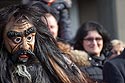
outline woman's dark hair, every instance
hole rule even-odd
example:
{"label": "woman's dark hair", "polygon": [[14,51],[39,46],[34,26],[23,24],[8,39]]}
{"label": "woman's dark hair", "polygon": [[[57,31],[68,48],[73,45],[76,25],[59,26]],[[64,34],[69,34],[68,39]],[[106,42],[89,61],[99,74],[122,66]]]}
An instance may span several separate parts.
{"label": "woman's dark hair", "polygon": [[83,40],[87,35],[89,31],[96,31],[102,36],[103,40],[103,46],[104,44],[102,51],[100,52],[106,52],[104,51],[108,50],[108,48],[110,44],[110,38],[107,32],[103,27],[103,26],[95,21],[86,21],[88,22],[83,23],[79,29],[78,30],[74,39],[75,43],[74,44],[74,49],[80,50],[84,50],[82,43]]}

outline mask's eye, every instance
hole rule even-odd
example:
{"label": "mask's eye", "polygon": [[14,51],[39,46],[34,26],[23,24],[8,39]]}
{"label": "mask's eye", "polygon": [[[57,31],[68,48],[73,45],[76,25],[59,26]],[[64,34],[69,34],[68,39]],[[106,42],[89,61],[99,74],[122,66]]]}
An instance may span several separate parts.
{"label": "mask's eye", "polygon": [[14,40],[15,43],[20,43],[22,40],[22,38],[20,37],[16,37]]}
{"label": "mask's eye", "polygon": [[29,42],[32,41],[33,37],[32,35],[28,35],[27,38],[28,43]]}

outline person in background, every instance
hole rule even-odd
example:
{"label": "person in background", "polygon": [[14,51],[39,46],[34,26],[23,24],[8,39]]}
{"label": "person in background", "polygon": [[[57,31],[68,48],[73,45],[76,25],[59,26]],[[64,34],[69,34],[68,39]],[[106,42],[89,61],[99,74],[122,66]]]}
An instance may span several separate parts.
{"label": "person in background", "polygon": [[88,82],[84,75],[75,64],[62,53],[59,49],[55,40],[49,30],[41,19],[41,17],[46,12],[43,8],[43,10],[38,10],[37,8],[25,5],[20,4],[18,5],[14,5],[1,9],[0,10],[0,35],[1,39],[0,44],[1,48],[0,57],[0,83],[88,83]]}
{"label": "person in background", "polygon": [[113,39],[111,42],[112,46],[111,52],[111,56],[110,54],[108,59],[111,59],[121,54],[121,53],[125,47],[123,42],[122,41],[117,39]]}
{"label": "person in background", "polygon": [[58,31],[59,29],[57,19],[54,17],[55,16],[50,13],[47,13],[43,16],[45,16],[45,20],[44,17],[41,17],[41,19],[45,21],[45,23],[49,29],[54,38],[57,39],[58,35]]}
{"label": "person in background", "polygon": [[69,13],[69,9],[70,9],[72,5],[72,1],[70,0],[22,0],[22,3],[27,4],[28,3],[29,4],[33,1],[38,1],[42,2],[48,6],[52,8],[58,17],[57,22],[59,26],[59,28],[58,37],[66,41],[70,42],[72,40],[71,21]]}
{"label": "person in background", "polygon": [[74,42],[75,40],[74,49],[84,51],[88,54],[87,60],[91,63],[90,64],[89,66],[82,66],[80,67],[81,71],[82,71],[88,74],[88,76],[99,83],[101,83],[103,79],[102,68],[103,70],[103,65],[105,61],[106,57],[105,58],[106,54],[106,51],[108,51],[108,47],[110,46],[109,42],[110,44],[110,39],[108,34],[107,33],[104,29],[102,25],[94,21],[88,21],[84,23],[83,23],[79,29],[78,30],[74,40]]}
{"label": "person in background", "polygon": [[106,83],[125,83],[125,48],[120,55],[115,57],[116,58],[113,58],[109,60],[104,64],[103,71],[103,82]]}

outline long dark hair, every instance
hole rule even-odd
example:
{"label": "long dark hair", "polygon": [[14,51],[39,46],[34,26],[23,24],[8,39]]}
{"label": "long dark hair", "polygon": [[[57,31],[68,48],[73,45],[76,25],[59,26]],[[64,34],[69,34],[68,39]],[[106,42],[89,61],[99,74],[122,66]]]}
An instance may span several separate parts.
{"label": "long dark hair", "polygon": [[83,40],[87,35],[89,31],[96,31],[102,36],[103,40],[103,45],[104,45],[102,50],[101,53],[104,53],[109,50],[111,45],[110,42],[110,36],[107,32],[102,25],[95,21],[88,21],[84,23],[83,23],[79,29],[78,30],[74,39],[75,43],[74,45],[74,49],[83,50],[84,50],[82,43]]}
{"label": "long dark hair", "polygon": [[[41,21],[41,16],[44,16],[44,12],[45,13],[48,11],[44,11],[38,10],[34,7],[29,6],[25,5],[13,5],[15,6],[10,6],[6,8],[0,10],[0,32],[1,30],[0,35],[1,39],[0,44],[1,48],[0,53],[0,79],[1,83],[87,83],[86,78],[85,80],[85,75],[81,73],[77,66],[73,63],[67,58],[64,55],[58,48],[57,44],[55,40],[51,34],[48,29],[45,25],[44,22]],[[32,82],[27,81],[24,77],[24,79],[16,75],[15,74],[15,78],[12,77],[13,73],[12,71],[14,67],[14,65],[9,58],[9,54],[4,45],[3,38],[4,29],[6,28],[6,24],[10,21],[11,18],[15,18],[15,20],[16,20],[22,16],[23,16],[29,19],[27,20],[32,23],[36,29],[35,44],[35,48],[34,52],[39,64],[34,63],[30,65],[34,67],[32,69],[29,65],[28,68],[28,69],[33,79],[32,78]],[[16,80],[13,80],[14,79]]]}

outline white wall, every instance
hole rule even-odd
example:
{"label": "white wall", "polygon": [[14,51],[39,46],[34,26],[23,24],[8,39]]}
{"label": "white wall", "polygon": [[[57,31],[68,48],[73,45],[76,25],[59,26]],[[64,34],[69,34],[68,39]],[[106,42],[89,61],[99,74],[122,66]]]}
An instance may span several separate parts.
{"label": "white wall", "polygon": [[72,8],[70,10],[71,23],[72,25],[71,24],[72,28],[72,37],[74,37],[79,26],[79,17],[78,19],[79,14],[79,10],[77,0],[71,0],[73,1],[72,4]]}
{"label": "white wall", "polygon": [[117,19],[117,23],[118,27],[117,25],[118,29],[118,33],[119,39],[120,39],[125,42],[125,0],[116,0],[116,11]]}

